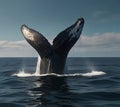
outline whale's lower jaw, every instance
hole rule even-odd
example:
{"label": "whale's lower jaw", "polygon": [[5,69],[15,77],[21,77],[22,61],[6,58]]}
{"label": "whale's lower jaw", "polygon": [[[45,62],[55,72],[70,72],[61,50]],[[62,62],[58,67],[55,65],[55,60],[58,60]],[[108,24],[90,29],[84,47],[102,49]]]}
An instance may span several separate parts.
{"label": "whale's lower jaw", "polygon": [[33,48],[37,51],[41,58],[40,69],[40,74],[53,73],[62,74],[64,70],[66,59],[68,54],[70,50],[77,41],[79,38],[83,28],[84,23],[84,19],[83,18],[79,18],[74,24],[63,31],[59,33],[53,41],[53,45],[51,45],[48,41],[42,34],[38,32],[33,29],[30,28],[25,25],[22,25],[21,30],[24,36],[24,37]]}

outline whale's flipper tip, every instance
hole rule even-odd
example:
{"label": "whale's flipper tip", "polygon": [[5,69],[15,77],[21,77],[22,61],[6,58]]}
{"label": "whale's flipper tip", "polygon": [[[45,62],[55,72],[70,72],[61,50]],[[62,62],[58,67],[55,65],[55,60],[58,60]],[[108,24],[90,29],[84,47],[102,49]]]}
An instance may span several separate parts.
{"label": "whale's flipper tip", "polygon": [[81,24],[84,25],[84,18],[78,18],[77,23],[77,25]]}
{"label": "whale's flipper tip", "polygon": [[49,55],[51,50],[51,46],[47,39],[40,33],[36,31],[35,30],[28,27],[24,24],[24,25],[21,26],[21,31],[24,37],[31,46],[35,49],[36,49],[36,50],[40,55],[41,57],[46,56],[48,56]]}
{"label": "whale's flipper tip", "polygon": [[77,18],[79,19],[77,20],[84,21],[84,18],[82,17],[81,18]]}
{"label": "whale's flipper tip", "polygon": [[27,25],[23,24],[22,26],[21,24],[21,29],[22,33],[25,29],[28,29]]}

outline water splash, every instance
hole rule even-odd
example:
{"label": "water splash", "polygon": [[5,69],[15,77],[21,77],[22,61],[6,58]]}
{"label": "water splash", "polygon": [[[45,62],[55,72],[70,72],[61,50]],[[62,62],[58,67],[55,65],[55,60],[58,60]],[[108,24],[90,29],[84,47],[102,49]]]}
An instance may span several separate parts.
{"label": "water splash", "polygon": [[12,75],[13,76],[22,77],[26,77],[35,76],[33,74],[29,73],[27,73],[23,70],[19,71],[19,72]]}
{"label": "water splash", "polygon": [[93,71],[86,73],[82,74],[82,76],[89,76],[87,77],[93,76],[97,76],[107,74],[105,72],[101,71]]}
{"label": "water splash", "polygon": [[26,73],[24,69],[24,68],[17,73],[13,74],[12,76],[25,77],[36,76],[40,76],[40,67],[41,59],[39,55],[38,58],[36,69],[36,72],[32,74],[33,73]]}
{"label": "water splash", "polygon": [[36,69],[35,75],[40,75],[40,67],[41,59],[39,55],[38,58]]}
{"label": "water splash", "polygon": [[105,75],[106,73],[102,71],[93,71],[86,73],[80,73],[66,74],[57,74],[53,73],[45,74],[39,74],[35,73],[31,74],[32,73],[27,73],[23,70],[21,71],[18,72],[18,73],[11,75],[14,76],[21,77],[25,77],[38,76],[42,77],[45,76],[51,76],[49,75],[53,76],[64,77],[73,77],[78,76],[89,77],[96,76]]}
{"label": "water splash", "polygon": [[19,72],[12,75],[13,76],[21,77],[25,77],[38,76],[49,76],[49,75],[61,77],[70,77],[73,76],[71,77],[78,76],[83,76],[87,77],[98,76],[106,74],[105,72],[101,71],[93,71],[86,73],[80,73],[66,74],[60,74],[50,73],[44,74],[40,74],[40,67],[41,59],[39,55],[38,58],[38,59],[35,73],[31,74],[33,73],[26,73],[24,69],[20,70]]}

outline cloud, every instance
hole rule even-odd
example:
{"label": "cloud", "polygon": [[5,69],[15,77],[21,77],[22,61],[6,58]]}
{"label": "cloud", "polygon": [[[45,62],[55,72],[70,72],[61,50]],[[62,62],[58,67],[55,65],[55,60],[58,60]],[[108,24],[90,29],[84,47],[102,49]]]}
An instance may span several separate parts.
{"label": "cloud", "polygon": [[89,47],[101,47],[102,46],[103,47],[104,46],[108,48],[110,48],[110,46],[114,47],[120,45],[120,33],[105,33],[103,34],[98,34],[91,36],[84,36],[84,34],[81,38],[81,40],[79,40],[76,46],[80,46],[81,45],[82,47],[86,47],[84,46]]}
{"label": "cloud", "polygon": [[[22,41],[0,41],[0,57],[37,57],[38,55],[36,51],[34,51],[36,50],[32,48],[25,40],[20,40]],[[52,40],[50,40],[49,41],[52,45]]]}
{"label": "cloud", "polygon": [[105,56],[103,55],[107,56],[106,55],[110,56],[114,56],[118,55],[116,56],[120,55],[120,48],[119,50],[120,44],[120,33],[116,33],[112,32],[114,33],[106,33],[100,34],[96,34],[92,36],[81,35],[81,39],[78,40],[78,41],[72,50],[73,51],[75,52],[73,53],[78,53],[78,52],[84,56]]}
{"label": "cloud", "polygon": [[0,41],[0,57],[30,57],[37,56],[37,52],[24,40],[20,40],[22,41]]}
{"label": "cloud", "polygon": [[[112,32],[111,33],[95,34],[91,36],[92,35],[81,35],[80,39],[78,41],[75,45],[70,52],[69,56],[85,56],[83,57],[88,56],[88,57],[91,56],[120,56],[120,33],[116,33]],[[0,57],[35,57],[33,56],[37,57],[38,54],[37,53],[25,40],[20,40],[22,41],[0,41]],[[51,41],[50,39],[49,41]]]}
{"label": "cloud", "polygon": [[23,45],[27,46],[26,42],[24,41],[0,41],[0,48],[16,48],[19,47],[17,48],[22,47],[25,46]]}

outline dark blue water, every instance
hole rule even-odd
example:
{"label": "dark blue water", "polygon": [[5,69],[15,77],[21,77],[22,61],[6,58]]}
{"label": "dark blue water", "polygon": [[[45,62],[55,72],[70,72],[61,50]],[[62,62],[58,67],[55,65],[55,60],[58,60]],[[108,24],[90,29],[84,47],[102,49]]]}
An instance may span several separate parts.
{"label": "dark blue water", "polygon": [[30,73],[34,73],[36,68],[37,58],[0,58],[0,107],[120,107],[120,58],[69,58],[67,61],[67,69],[64,74],[84,73],[82,74],[90,72],[94,70],[99,72],[100,71],[101,71],[107,74],[102,75],[86,76],[78,75],[80,76],[60,76],[62,77],[51,75],[40,77],[31,76],[29,77],[21,77],[13,76],[13,74],[17,73],[21,70],[24,69],[24,71]]}

